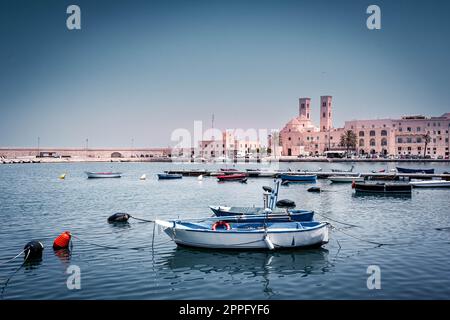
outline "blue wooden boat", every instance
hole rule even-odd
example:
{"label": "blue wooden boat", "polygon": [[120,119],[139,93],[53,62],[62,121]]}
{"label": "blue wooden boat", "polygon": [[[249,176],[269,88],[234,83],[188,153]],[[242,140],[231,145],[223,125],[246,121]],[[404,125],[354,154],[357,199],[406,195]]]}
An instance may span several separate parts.
{"label": "blue wooden boat", "polygon": [[227,217],[231,219],[230,221],[246,219],[252,221],[261,222],[265,220],[263,219],[268,219],[268,221],[297,221],[304,222],[313,220],[314,211],[304,210],[287,210],[287,212],[272,212],[266,215],[264,208],[260,207],[234,207],[214,206],[210,206],[210,208],[214,213],[217,217],[223,217],[228,221]]}
{"label": "blue wooden boat", "polygon": [[419,173],[430,174],[434,174],[434,170],[435,171],[432,167],[432,169],[420,169],[408,168],[396,167],[398,173]]}
{"label": "blue wooden boat", "polygon": [[284,181],[293,182],[315,182],[317,178],[317,176],[315,175],[302,175],[284,174],[280,174],[279,177],[284,183]]}
{"label": "blue wooden boat", "polygon": [[181,179],[182,177],[182,175],[180,174],[176,174],[164,173],[162,174],[157,174],[158,178],[158,179],[162,180],[167,179]]}

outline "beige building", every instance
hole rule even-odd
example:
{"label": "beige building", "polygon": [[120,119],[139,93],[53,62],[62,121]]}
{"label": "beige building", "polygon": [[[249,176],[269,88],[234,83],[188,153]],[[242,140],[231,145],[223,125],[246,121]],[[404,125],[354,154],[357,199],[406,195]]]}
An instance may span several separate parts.
{"label": "beige building", "polygon": [[314,155],[323,155],[325,151],[340,148],[340,137],[347,130],[353,131],[357,137],[356,149],[352,151],[360,154],[408,156],[424,156],[425,140],[425,135],[429,134],[430,140],[427,146],[426,155],[433,158],[449,158],[449,144],[450,112],[439,117],[411,116],[405,116],[399,119],[352,120],[346,121],[343,128],[333,128],[332,115],[332,96],[321,96],[320,101],[320,127],[315,126],[310,119],[311,111],[310,107],[311,103],[311,98],[299,98],[299,115],[288,122],[280,132],[280,143],[282,147],[282,155],[287,156]]}

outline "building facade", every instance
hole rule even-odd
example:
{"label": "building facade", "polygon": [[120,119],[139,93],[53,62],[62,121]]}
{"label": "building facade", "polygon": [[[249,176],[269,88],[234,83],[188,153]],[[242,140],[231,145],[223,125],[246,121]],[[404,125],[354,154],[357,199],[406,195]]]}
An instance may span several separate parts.
{"label": "building facade", "polygon": [[[366,154],[386,156],[391,155],[402,156],[425,156],[435,158],[449,158],[449,148],[450,112],[438,117],[412,116],[405,116],[399,119],[352,120],[346,121],[343,128],[333,128],[333,113],[332,96],[321,96],[320,101],[320,127],[315,126],[311,120],[311,98],[299,98],[299,115],[288,122],[280,132],[280,142],[283,156],[298,156],[323,155],[326,151],[341,148],[340,143],[341,136],[345,131],[350,130],[354,132],[357,138],[356,145],[353,151],[362,155]],[[426,147],[424,155],[425,140],[429,140]]]}

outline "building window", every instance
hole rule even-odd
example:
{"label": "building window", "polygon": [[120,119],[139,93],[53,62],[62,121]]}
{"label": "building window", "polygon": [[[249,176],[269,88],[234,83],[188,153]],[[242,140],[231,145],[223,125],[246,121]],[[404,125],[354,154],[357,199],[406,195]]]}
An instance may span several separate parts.
{"label": "building window", "polygon": [[402,131],[402,127],[399,127],[398,129],[401,133]]}
{"label": "building window", "polygon": [[400,136],[397,140],[398,143],[403,143],[403,140]]}
{"label": "building window", "polygon": [[305,105],[303,102],[301,105],[302,110],[303,108],[304,110]]}
{"label": "building window", "polygon": [[370,132],[370,136],[375,136],[375,134],[376,134],[374,130],[371,130]]}
{"label": "building window", "polygon": [[376,145],[375,140],[376,139],[371,139],[370,142],[370,146],[372,146],[372,147]]}
{"label": "building window", "polygon": [[330,114],[329,112],[328,117],[331,118],[331,113]]}
{"label": "building window", "polygon": [[382,146],[387,146],[387,139],[386,138],[382,138],[381,143]]}
{"label": "building window", "polygon": [[417,127],[417,132],[420,132],[421,130],[421,128],[419,127]]}
{"label": "building window", "polygon": [[417,137],[416,140],[417,143],[421,143],[422,141],[421,137]]}
{"label": "building window", "polygon": [[360,147],[364,147],[364,139],[360,139],[359,141],[359,145]]}
{"label": "building window", "polygon": [[323,102],[322,105],[324,107],[326,107],[326,102]]}
{"label": "building window", "polygon": [[364,137],[364,131],[359,131],[359,137]]}
{"label": "building window", "polygon": [[398,147],[398,151],[401,151],[403,149],[400,147]]}
{"label": "building window", "polygon": [[412,143],[412,138],[408,137],[407,139],[407,143]]}
{"label": "building window", "polygon": [[387,136],[387,131],[386,130],[382,130],[381,132],[381,136]]}
{"label": "building window", "polygon": [[411,127],[407,127],[407,131],[410,132],[412,131]]}
{"label": "building window", "polygon": [[324,112],[322,116],[325,118],[326,117],[326,113]]}

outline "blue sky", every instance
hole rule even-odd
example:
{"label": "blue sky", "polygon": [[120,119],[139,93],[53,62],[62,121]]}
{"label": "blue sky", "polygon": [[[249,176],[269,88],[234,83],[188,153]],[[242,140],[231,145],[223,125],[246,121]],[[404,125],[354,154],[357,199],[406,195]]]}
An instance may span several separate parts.
{"label": "blue sky", "polygon": [[[42,146],[81,147],[88,137],[92,147],[129,147],[133,138],[135,147],[166,146],[170,143],[170,133],[177,128],[193,129],[193,120],[203,120],[206,126],[210,125],[211,114],[215,113],[215,126],[221,128],[280,128],[298,112],[298,98],[304,96],[312,97],[312,118],[317,122],[320,95],[332,95],[334,99],[334,126],[343,126],[344,120],[393,117],[409,114],[439,115],[450,111],[448,96],[450,80],[450,28],[447,16],[450,6],[449,1],[306,1],[268,0],[102,1],[46,1],[0,0],[0,146],[34,147],[40,137]],[[82,30],[70,31],[66,28],[66,7],[71,4],[79,4],[82,15]],[[382,14],[382,29],[373,31],[366,29],[366,8],[371,4],[379,4]]]}

